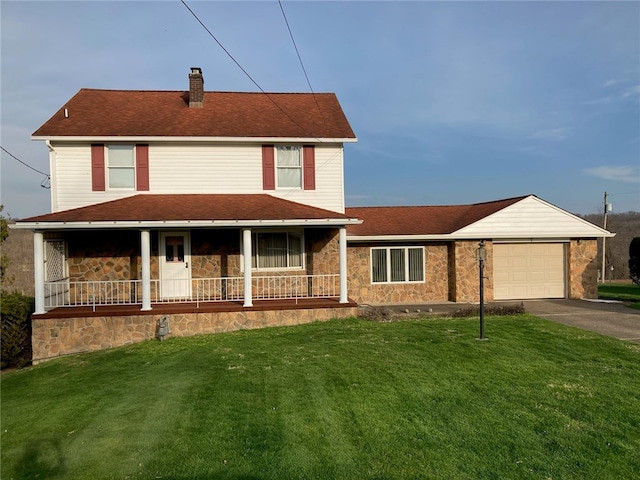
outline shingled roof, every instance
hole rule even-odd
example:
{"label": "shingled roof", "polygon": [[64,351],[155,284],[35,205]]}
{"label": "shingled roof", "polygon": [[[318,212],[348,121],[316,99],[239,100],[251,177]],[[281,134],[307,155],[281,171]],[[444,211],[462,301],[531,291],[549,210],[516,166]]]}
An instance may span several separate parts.
{"label": "shingled roof", "polygon": [[32,135],[36,138],[69,137],[239,137],[346,139],[356,138],[334,93],[258,93],[204,92],[203,108],[189,108],[189,91],[140,91],[81,89]]}
{"label": "shingled roof", "polygon": [[290,201],[264,194],[140,194],[120,199],[78,208],[22,219],[20,223],[119,222],[229,221],[323,220],[327,219],[347,221],[350,217],[346,215]]}
{"label": "shingled roof", "polygon": [[422,206],[361,207],[354,207],[346,208],[345,214],[364,221],[360,224],[347,226],[347,233],[351,236],[413,235],[447,235],[503,209],[527,197],[523,196],[489,202],[464,205]]}

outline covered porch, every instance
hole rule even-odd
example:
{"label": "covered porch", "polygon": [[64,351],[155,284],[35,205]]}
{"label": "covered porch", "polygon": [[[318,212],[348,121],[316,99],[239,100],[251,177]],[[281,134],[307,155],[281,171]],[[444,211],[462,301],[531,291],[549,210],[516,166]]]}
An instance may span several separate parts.
{"label": "covered porch", "polygon": [[197,308],[207,303],[236,304],[251,308],[256,300],[261,302],[309,299],[333,299],[343,304],[348,303],[347,286],[346,226],[359,221],[340,214],[262,194],[250,195],[137,195],[114,201],[31,218],[20,222],[19,228],[32,228],[34,232],[34,252],[36,315],[42,315],[53,309],[86,307],[136,306],[145,313],[166,304],[194,304]]}

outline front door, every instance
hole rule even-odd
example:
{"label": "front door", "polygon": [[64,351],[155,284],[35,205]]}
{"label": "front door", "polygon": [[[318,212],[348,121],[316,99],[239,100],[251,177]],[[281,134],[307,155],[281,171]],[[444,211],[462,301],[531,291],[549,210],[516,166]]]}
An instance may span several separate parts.
{"label": "front door", "polygon": [[164,232],[160,234],[160,279],[161,277],[160,293],[162,298],[189,298],[191,294],[190,255],[190,245],[188,232]]}

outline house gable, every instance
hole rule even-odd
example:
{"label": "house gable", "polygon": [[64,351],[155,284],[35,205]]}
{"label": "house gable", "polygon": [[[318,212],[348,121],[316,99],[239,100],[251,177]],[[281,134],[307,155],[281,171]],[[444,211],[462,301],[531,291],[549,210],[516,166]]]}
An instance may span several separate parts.
{"label": "house gable", "polygon": [[539,198],[531,195],[469,225],[452,232],[452,236],[458,238],[516,239],[521,238],[595,238],[612,236],[609,232]]}

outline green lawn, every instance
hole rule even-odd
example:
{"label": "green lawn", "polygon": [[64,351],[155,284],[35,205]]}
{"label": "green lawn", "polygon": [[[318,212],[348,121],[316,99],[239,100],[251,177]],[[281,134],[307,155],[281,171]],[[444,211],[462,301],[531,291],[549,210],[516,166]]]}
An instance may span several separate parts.
{"label": "green lawn", "polygon": [[630,283],[607,283],[607,284],[598,284],[598,292],[599,298],[604,299],[623,301],[627,305],[633,308],[640,309],[640,286]]}
{"label": "green lawn", "polygon": [[111,350],[60,359],[1,375],[1,479],[409,479],[634,479],[640,470],[640,346],[523,315],[486,318],[487,341],[478,341],[478,319],[421,319],[384,323],[349,320],[148,342]]}

